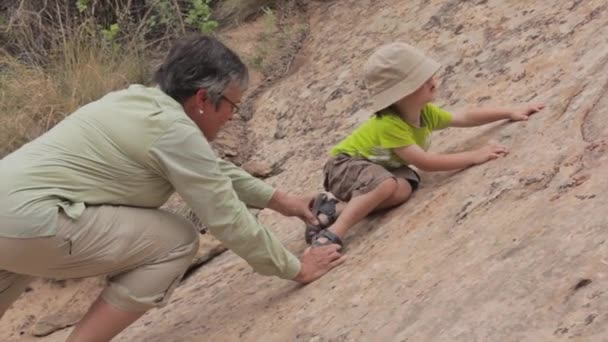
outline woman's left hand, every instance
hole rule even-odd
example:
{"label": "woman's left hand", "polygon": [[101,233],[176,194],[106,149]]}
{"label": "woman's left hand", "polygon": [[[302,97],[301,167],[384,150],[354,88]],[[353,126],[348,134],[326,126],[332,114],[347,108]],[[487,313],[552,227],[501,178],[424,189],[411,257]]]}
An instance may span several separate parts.
{"label": "woman's left hand", "polygon": [[314,195],[299,196],[287,194],[277,190],[271,199],[268,207],[273,210],[274,210],[287,217],[298,217],[307,224],[318,225],[318,220],[312,213],[310,205],[314,197]]}

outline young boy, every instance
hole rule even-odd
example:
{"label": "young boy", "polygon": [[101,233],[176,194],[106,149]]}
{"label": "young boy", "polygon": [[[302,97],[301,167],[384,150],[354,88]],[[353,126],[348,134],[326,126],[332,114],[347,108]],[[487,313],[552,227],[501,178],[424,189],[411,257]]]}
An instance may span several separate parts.
{"label": "young boy", "polygon": [[331,157],[324,167],[324,190],[331,192],[339,201],[322,194],[316,197],[313,203],[313,214],[317,215],[320,224],[316,226],[307,226],[305,240],[315,246],[335,243],[342,245],[342,239],[350,228],[373,211],[392,207],[405,203],[420,182],[420,177],[408,164],[425,171],[441,171],[461,169],[473,165],[481,164],[505,155],[509,152],[505,146],[490,144],[481,148],[464,152],[444,154],[428,152],[431,132],[448,127],[473,127],[501,120],[522,121],[543,108],[542,104],[527,105],[520,108],[488,108],[472,109],[452,114],[431,103],[435,97],[437,81],[434,75],[441,66],[410,45],[397,42],[380,47],[368,60],[365,70],[365,77],[372,101],[371,112],[376,114],[331,150]]}

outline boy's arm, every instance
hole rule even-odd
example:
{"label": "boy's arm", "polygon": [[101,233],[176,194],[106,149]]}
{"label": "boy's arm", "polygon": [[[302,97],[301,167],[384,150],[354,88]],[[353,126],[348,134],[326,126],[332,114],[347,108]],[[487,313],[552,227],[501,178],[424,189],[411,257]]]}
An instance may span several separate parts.
{"label": "boy's arm", "polygon": [[544,108],[544,104],[530,104],[517,108],[490,108],[492,107],[467,109],[454,113],[450,125],[452,127],[474,127],[501,120],[509,119],[513,121],[517,121],[528,120],[529,116],[539,111]]}
{"label": "boy's arm", "polygon": [[472,165],[481,164],[507,154],[508,152],[507,148],[501,145],[488,145],[479,149],[463,152],[447,154],[439,154],[425,151],[419,145],[411,145],[392,150],[404,161],[415,166],[424,171],[445,171],[461,169]]}

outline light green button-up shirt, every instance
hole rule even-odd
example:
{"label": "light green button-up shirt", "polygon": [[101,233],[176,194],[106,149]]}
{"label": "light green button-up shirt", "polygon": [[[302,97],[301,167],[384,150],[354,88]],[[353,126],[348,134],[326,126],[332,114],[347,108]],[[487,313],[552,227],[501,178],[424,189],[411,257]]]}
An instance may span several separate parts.
{"label": "light green button-up shirt", "polygon": [[105,204],[157,208],[176,190],[212,233],[230,249],[243,258],[259,273],[291,279],[300,271],[300,261],[285,248],[269,230],[259,224],[244,205],[261,208],[266,207],[274,191],[271,186],[251,176],[241,169],[216,157],[211,147],[196,125],[186,114],[180,104],[157,88],[134,85],[127,89],[111,93],[100,99],[82,107],[43,135],[22,147],[0,161],[0,237],[27,238],[55,235],[59,207],[71,218],[77,219],[88,205]]}

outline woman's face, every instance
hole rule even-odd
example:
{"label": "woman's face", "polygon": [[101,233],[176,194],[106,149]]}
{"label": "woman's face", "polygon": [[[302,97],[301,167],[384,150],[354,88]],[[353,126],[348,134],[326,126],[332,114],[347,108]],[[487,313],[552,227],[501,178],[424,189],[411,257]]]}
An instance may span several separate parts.
{"label": "woman's face", "polygon": [[209,97],[205,97],[202,101],[202,108],[203,112],[200,116],[198,124],[208,141],[212,141],[216,138],[220,130],[227,122],[231,120],[238,111],[242,95],[242,91],[236,86],[230,85],[224,92],[217,106],[213,102]]}

